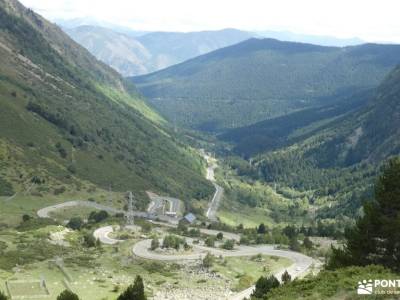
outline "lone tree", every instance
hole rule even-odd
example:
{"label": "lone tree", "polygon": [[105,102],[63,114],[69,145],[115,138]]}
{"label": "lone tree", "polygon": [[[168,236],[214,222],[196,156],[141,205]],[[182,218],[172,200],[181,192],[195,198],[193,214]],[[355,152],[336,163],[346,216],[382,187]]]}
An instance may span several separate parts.
{"label": "lone tree", "polygon": [[285,272],[282,274],[281,279],[284,284],[286,284],[290,282],[291,280],[291,276],[286,269]]}
{"label": "lone tree", "polygon": [[308,250],[312,249],[313,248],[313,244],[309,237],[305,237],[303,241],[303,246]]}
{"label": "lone tree", "polygon": [[80,230],[84,223],[82,219],[83,218],[77,217],[72,217],[66,226],[74,230]]}
{"label": "lone tree", "polygon": [[159,240],[158,238],[153,238],[151,242],[151,246],[150,249],[153,250],[157,250],[155,249],[159,248],[160,245]]}
{"label": "lone tree", "polygon": [[264,223],[261,223],[257,229],[257,233],[261,234],[265,234],[266,232],[266,225],[265,227]]}
{"label": "lone tree", "polygon": [[205,244],[208,248],[209,247],[215,247],[215,237],[208,237],[207,239],[206,237]]}
{"label": "lone tree", "polygon": [[289,242],[289,248],[290,250],[299,252],[301,250],[300,245],[298,241],[296,236],[295,236],[291,238]]}
{"label": "lone tree", "polygon": [[397,272],[400,271],[400,199],[400,158],[396,158],[389,161],[378,180],[375,187],[375,201],[364,204],[364,216],[358,220],[355,227],[346,231],[345,235],[346,241],[344,248],[340,249],[333,248],[332,256],[328,262],[327,268],[332,269],[352,265],[359,265],[361,266],[373,264],[382,265]]}
{"label": "lone tree", "polygon": [[57,298],[57,300],[79,300],[79,297],[75,294],[72,292],[68,290],[64,290]]}
{"label": "lone tree", "polygon": [[203,267],[207,268],[211,268],[213,265],[215,259],[213,255],[208,252],[206,256],[204,258],[202,262]]}
{"label": "lone tree", "polygon": [[267,295],[270,290],[274,288],[279,287],[280,284],[277,278],[272,275],[269,277],[265,277],[261,276],[257,281],[255,287],[255,289],[251,296],[255,298],[259,298],[262,299]]}
{"label": "lone tree", "polygon": [[147,300],[147,297],[145,296],[143,280],[141,276],[138,275],[135,280],[134,284],[129,286],[117,299],[118,300]]}
{"label": "lone tree", "polygon": [[27,222],[27,221],[31,220],[31,216],[26,214],[25,213],[22,217],[23,222]]}
{"label": "lone tree", "polygon": [[232,250],[234,249],[235,241],[233,240],[227,240],[222,246],[223,249],[228,250]]}

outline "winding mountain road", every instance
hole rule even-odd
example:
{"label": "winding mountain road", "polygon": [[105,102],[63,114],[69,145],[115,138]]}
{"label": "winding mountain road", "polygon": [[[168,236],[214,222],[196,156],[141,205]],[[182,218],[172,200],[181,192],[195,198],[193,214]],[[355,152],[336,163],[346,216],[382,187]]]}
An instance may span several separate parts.
{"label": "winding mountain road", "polygon": [[[275,277],[280,280],[283,273],[287,270],[293,279],[305,275],[309,270],[313,263],[313,259],[300,253],[286,250],[277,250],[274,245],[251,246],[237,246],[236,249],[231,251],[197,245],[193,243],[193,239],[187,238],[186,240],[193,248],[193,253],[187,254],[169,254],[157,253],[150,250],[151,242],[149,239],[141,241],[135,244],[132,249],[133,254],[138,257],[151,260],[168,261],[197,260],[201,260],[209,253],[210,253],[216,256],[229,257],[251,256],[259,254],[282,257],[293,261],[292,265],[279,271],[274,274]],[[241,300],[251,295],[255,288],[255,286],[253,286],[230,297],[229,300]]]}
{"label": "winding mountain road", "polygon": [[[215,256],[230,257],[251,256],[261,254],[287,258],[293,261],[293,264],[289,267],[281,270],[274,274],[279,280],[286,269],[293,278],[299,277],[307,273],[313,263],[313,259],[300,253],[291,251],[275,249],[274,245],[250,246],[245,246],[241,245],[236,247],[236,249],[231,251],[197,245],[193,243],[193,239],[187,238],[187,242],[193,247],[193,253],[187,254],[176,254],[172,255],[154,252],[149,250],[151,245],[151,240],[147,239],[139,242],[134,245],[132,249],[132,253],[137,256],[145,259],[165,261],[200,260],[209,252]],[[71,201],[43,208],[38,211],[37,215],[42,218],[49,218],[51,212],[67,207],[80,206],[91,207],[95,209],[107,211],[111,213],[123,213],[123,211],[93,202],[87,201]],[[98,229],[92,234],[104,244],[113,245],[123,241],[109,237],[113,230],[113,226],[105,226]],[[253,286],[229,298],[229,300],[240,300],[251,295],[255,287]],[[228,232],[222,232],[225,238],[234,240],[238,242],[240,240],[240,236],[236,234]],[[205,229],[199,229],[203,234],[216,235],[221,231]],[[136,216],[152,219],[153,216],[144,212],[135,212]],[[164,225],[173,227],[177,226],[175,218],[165,218],[175,223],[170,222]],[[158,221],[153,222],[157,224],[163,224]]]}
{"label": "winding mountain road", "polygon": [[202,152],[203,156],[207,162],[208,166],[207,168],[206,179],[212,182],[215,188],[215,192],[211,201],[209,205],[208,209],[206,213],[206,217],[212,221],[217,222],[218,220],[216,214],[222,198],[223,197],[224,189],[217,184],[216,185],[215,174],[215,170],[218,166],[215,159],[214,159],[203,151]]}

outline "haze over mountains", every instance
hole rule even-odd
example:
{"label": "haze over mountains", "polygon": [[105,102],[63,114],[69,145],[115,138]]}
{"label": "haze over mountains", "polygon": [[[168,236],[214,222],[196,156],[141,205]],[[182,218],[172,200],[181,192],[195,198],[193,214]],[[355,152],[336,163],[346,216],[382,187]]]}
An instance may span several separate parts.
{"label": "haze over mountains", "polygon": [[261,31],[253,32],[234,29],[227,29],[211,31],[187,32],[150,32],[133,30],[129,28],[90,18],[79,18],[68,20],[55,20],[59,25],[76,41],[86,48],[99,59],[112,67],[124,76],[135,76],[150,73],[218,49],[235,44],[254,37],[259,38],[273,38],[284,41],[292,41],[331,46],[344,46],[361,44],[362,40],[357,38],[343,39],[337,37],[298,34],[287,31]]}
{"label": "haze over mountains", "polygon": [[315,35],[311,35],[295,33],[288,31],[273,31],[269,30],[267,31],[255,32],[261,37],[277,39],[283,41],[287,41],[307,43],[318,45],[327,46],[337,46],[342,47],[347,46],[358,45],[366,42],[361,39],[356,37],[352,38],[340,38],[329,36]]}
{"label": "haze over mountains", "polygon": [[90,26],[80,26],[75,28],[65,28],[64,30],[76,41],[85,47],[100,60],[106,63],[125,76],[130,76],[150,73],[184,61],[208,52],[243,41],[253,36],[247,32],[231,29],[216,31],[192,32],[188,33],[168,32],[159,32],[149,33],[139,36],[135,36],[102,27]]}

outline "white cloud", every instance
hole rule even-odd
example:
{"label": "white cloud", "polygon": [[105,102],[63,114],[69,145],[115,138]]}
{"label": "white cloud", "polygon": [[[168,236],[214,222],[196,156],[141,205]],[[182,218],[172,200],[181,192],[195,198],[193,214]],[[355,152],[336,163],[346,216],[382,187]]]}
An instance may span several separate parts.
{"label": "white cloud", "polygon": [[25,4],[49,19],[63,18],[92,17],[102,20],[132,27],[137,30],[188,31],[226,28],[231,27],[249,30],[288,30],[300,33],[330,35],[341,37],[350,37],[357,36],[367,40],[378,41],[384,41],[388,40],[400,42],[400,19],[398,15],[400,4],[399,0],[272,0],[200,0],[95,0],[21,0]]}

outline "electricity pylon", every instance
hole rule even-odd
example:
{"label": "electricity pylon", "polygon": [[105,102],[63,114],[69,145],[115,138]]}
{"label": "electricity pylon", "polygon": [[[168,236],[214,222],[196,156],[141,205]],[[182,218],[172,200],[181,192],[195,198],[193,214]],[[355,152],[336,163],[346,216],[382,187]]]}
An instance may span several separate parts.
{"label": "electricity pylon", "polygon": [[127,222],[127,226],[131,226],[134,225],[134,220],[133,205],[134,197],[133,199],[133,194],[130,190],[128,193],[128,210],[126,216]]}

